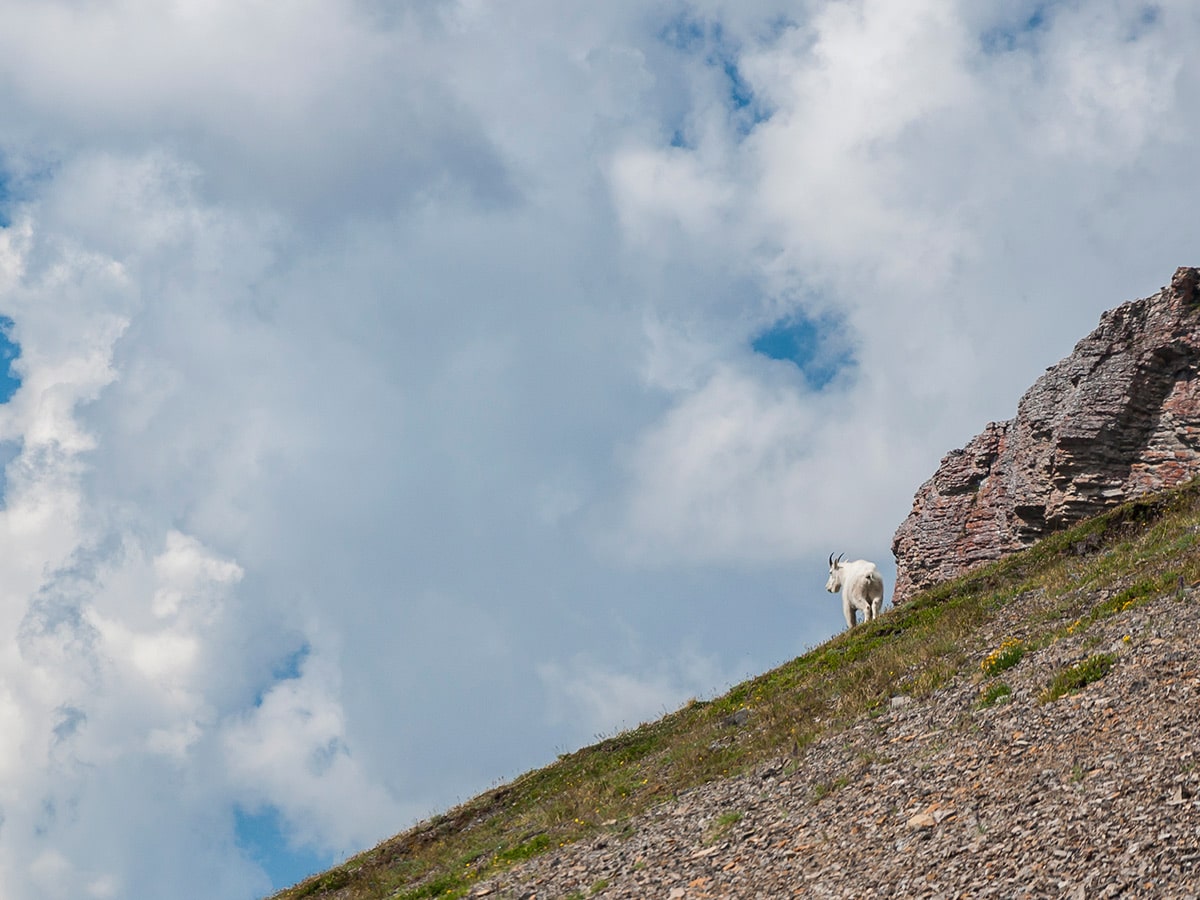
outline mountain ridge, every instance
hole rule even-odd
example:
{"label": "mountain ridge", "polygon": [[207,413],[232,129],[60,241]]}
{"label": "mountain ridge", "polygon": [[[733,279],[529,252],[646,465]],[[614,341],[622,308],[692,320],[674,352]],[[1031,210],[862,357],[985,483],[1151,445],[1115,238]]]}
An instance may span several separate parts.
{"label": "mountain ridge", "polygon": [[[782,890],[815,896],[956,896],[970,884],[973,895],[1015,896],[1022,891],[1063,896],[1196,896],[1200,854],[1200,783],[1194,737],[1200,727],[1200,671],[1195,638],[1200,620],[1200,485],[1194,484],[1128,503],[938,587],[709,702],[693,702],[673,714],[560,758],[276,895],[277,900],[466,897],[522,898],[779,896]],[[1063,834],[1064,859],[1043,841],[967,840],[979,828],[1036,835],[1039,828]],[[1067,763],[1064,749],[1084,702],[1097,728],[1080,738]],[[1179,822],[1170,843],[1143,818],[1148,803]],[[1103,846],[1076,859],[1095,820],[1094,807],[1106,810]],[[983,665],[1017,640],[1023,649],[1010,669],[988,675]],[[995,779],[1030,762],[1035,793],[1023,795],[1020,783]],[[1111,766],[1084,768],[1084,751],[1107,747]],[[1152,857],[1112,852],[1121,842],[1158,848]],[[990,875],[1013,852],[1024,862],[997,880]],[[1152,743],[1150,751],[1120,744],[1140,735]],[[958,743],[986,730],[988,743]],[[931,749],[926,756],[909,756],[906,747]],[[969,783],[952,780],[964,771],[975,773]],[[1008,785],[1009,798],[986,785]],[[976,760],[976,771],[955,762]]]}

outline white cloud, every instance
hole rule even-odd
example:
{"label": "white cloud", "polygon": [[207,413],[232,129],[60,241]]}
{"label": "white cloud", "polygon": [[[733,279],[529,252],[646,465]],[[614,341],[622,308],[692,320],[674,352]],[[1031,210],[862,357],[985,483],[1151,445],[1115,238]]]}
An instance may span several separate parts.
{"label": "white cloud", "polygon": [[648,671],[618,670],[581,654],[564,661],[552,661],[539,665],[537,673],[548,699],[548,713],[553,721],[566,721],[596,737],[608,735],[657,719],[678,708],[690,699],[703,697],[712,693],[714,686],[724,686],[730,682],[716,661],[689,650],[672,657],[664,657],[651,664]]}
{"label": "white cloud", "polygon": [[711,373],[713,368],[722,358],[722,342],[715,336],[709,336],[685,322],[671,321],[660,315],[647,316],[644,326],[647,344],[641,375],[647,386],[671,393],[695,391]]}
{"label": "white cloud", "polygon": [[[41,237],[28,219],[3,234],[8,243],[6,304],[16,322],[21,388],[0,410],[3,439],[19,442],[19,453],[8,463],[0,522],[7,546],[0,610],[10,642],[0,647],[0,671],[7,686],[0,708],[6,721],[0,799],[6,827],[0,847],[0,873],[11,896],[187,895],[180,873],[221,869],[217,889],[239,895],[264,888],[261,875],[235,851],[230,833],[218,831],[190,865],[179,867],[178,842],[197,827],[210,828],[227,812],[236,780],[227,769],[208,774],[202,794],[189,798],[178,793],[205,769],[226,721],[237,717],[264,678],[262,654],[279,652],[272,646],[256,648],[244,659],[231,658],[229,639],[254,620],[236,593],[245,570],[192,535],[168,525],[127,493],[119,503],[103,503],[94,481],[114,433],[106,417],[87,419],[107,392],[124,390],[121,348],[142,326],[143,260],[129,249],[147,250],[146,234],[124,238],[125,262],[83,248],[68,235]],[[139,834],[148,818],[174,822],[149,839]],[[143,865],[132,856],[134,846],[158,861]],[[172,240],[172,230],[152,229],[152,239]],[[97,830],[127,846],[116,852]],[[138,468],[141,454],[133,452],[125,463]]]}
{"label": "white cloud", "polygon": [[1185,11],[1180,8],[1166,13],[1144,4],[1122,3],[1103,11],[1085,7],[1056,10],[1036,65],[1030,73],[1031,87],[1042,104],[1038,133],[1043,146],[1052,153],[1086,164],[1126,165],[1133,162],[1148,143],[1182,136],[1173,115],[1184,62],[1174,49],[1170,27],[1163,27]]}
{"label": "white cloud", "polygon": [[153,565],[159,586],[153,595],[152,610],[157,617],[164,618],[189,613],[203,620],[215,614],[219,601],[214,595],[214,588],[224,588],[241,580],[244,572],[236,563],[213,558],[196,539],[173,530],[167,534],[165,550],[154,559]]}
{"label": "white cloud", "polygon": [[436,48],[441,31],[435,17],[411,15],[385,28],[357,4],[308,0],[285,9],[264,2],[149,5],[131,0],[81,4],[60,0],[44,3],[14,0],[5,7],[7,27],[0,41],[8,75],[3,97],[16,134],[28,152],[82,145],[116,151],[132,147],[172,146],[199,164],[213,188],[255,206],[264,201],[305,216],[324,216],[336,209],[375,213],[411,199],[441,180],[480,199],[501,200],[510,193],[499,159],[458,102]]}
{"label": "white cloud", "polygon": [[661,420],[641,434],[625,453],[630,479],[623,506],[624,526],[613,549],[639,564],[729,564],[794,562],[812,554],[815,546],[861,544],[864,535],[882,532],[877,512],[885,503],[903,503],[913,489],[895,479],[896,468],[915,465],[909,451],[889,438],[892,429],[905,423],[868,408],[851,405],[846,397],[867,395],[854,389],[855,369],[843,373],[842,386],[813,394],[786,362],[763,363],[743,370],[721,365],[698,389],[684,394]]}
{"label": "white cloud", "polygon": [[223,756],[240,803],[245,807],[275,806],[292,825],[295,844],[334,849],[342,856],[371,844],[395,831],[403,809],[362,770],[348,745],[337,670],[318,650],[306,658],[298,677],[276,683],[263,697],[260,704],[227,727],[222,736]]}
{"label": "white cloud", "polygon": [[[278,808],[285,838],[332,856],[573,746],[777,662],[839,627],[820,564],[833,548],[885,562],[891,533],[941,454],[1012,410],[1021,391],[1116,302],[1152,291],[1195,251],[1196,11],[1191,3],[1073,5],[986,7],[924,0],[593,5],[337,2],[164,4],[11,0],[0,39],[0,215],[0,312],[13,318],[21,388],[0,411],[6,466],[0,522],[0,879],[13,899],[57,896],[257,896],[271,887],[236,842],[236,809]],[[835,316],[857,365],[827,390],[813,392],[787,364],[754,357],[748,342],[768,324],[794,313]]]}
{"label": "white cloud", "polygon": [[946,271],[962,248],[952,209],[932,210],[910,192],[911,137],[952,111],[969,109],[977,100],[966,62],[969,38],[952,5],[934,2],[891,3],[867,0],[859,3],[826,5],[804,26],[789,31],[778,42],[747,54],[743,72],[776,112],[748,138],[746,152],[736,163],[750,167],[756,178],[749,190],[772,242],[780,248],[785,271],[828,277],[871,277],[877,270],[886,281],[918,282]]}
{"label": "white cloud", "polygon": [[806,541],[806,522],[812,521],[812,473],[805,464],[821,439],[819,414],[810,407],[793,384],[766,385],[742,373],[723,368],[696,392],[687,394],[658,427],[642,437],[630,453],[633,482],[630,493],[628,551],[652,560],[685,558],[694,561],[766,559],[795,556]]}
{"label": "white cloud", "polygon": [[630,240],[642,246],[660,243],[666,229],[681,228],[688,237],[712,240],[733,198],[735,186],[722,182],[722,173],[706,170],[695,154],[679,148],[654,149],[632,148],[616,155],[613,161],[611,179],[622,226]]}

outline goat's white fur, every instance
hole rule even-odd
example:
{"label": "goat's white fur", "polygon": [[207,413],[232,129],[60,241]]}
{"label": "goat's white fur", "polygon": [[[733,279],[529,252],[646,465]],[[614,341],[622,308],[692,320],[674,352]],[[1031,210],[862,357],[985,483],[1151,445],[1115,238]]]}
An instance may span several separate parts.
{"label": "goat's white fur", "polygon": [[856,611],[862,611],[866,623],[878,616],[883,602],[884,586],[883,579],[875,564],[865,560],[843,562],[840,555],[836,560],[831,554],[829,562],[830,574],[825,589],[831,593],[842,592],[844,613],[849,629],[856,626]]}

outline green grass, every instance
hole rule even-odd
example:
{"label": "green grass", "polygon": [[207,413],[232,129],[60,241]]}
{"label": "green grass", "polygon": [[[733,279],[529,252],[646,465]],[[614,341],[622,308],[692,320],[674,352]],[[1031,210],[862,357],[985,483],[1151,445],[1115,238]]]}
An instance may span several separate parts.
{"label": "green grass", "polygon": [[[1194,483],[1176,491],[1126,504],[1014,555],[925,592],[874,621],[835,636],[809,652],[710,701],[695,701],[657,720],[569,754],[394,837],[330,870],[276,895],[276,900],[383,900],[465,897],[479,880],[523,860],[600,833],[619,841],[633,832],[632,818],[655,804],[702,784],[742,773],[768,762],[803,768],[804,747],[816,739],[838,732],[863,716],[880,714],[894,694],[927,695],[956,676],[989,677],[1019,663],[1022,656],[1054,641],[1082,636],[1096,623],[1165,594],[1176,595],[1179,584],[1200,582],[1200,488]],[[1000,648],[983,646],[976,632],[1010,602],[1033,593],[1039,606],[1020,642],[1001,653],[992,672],[983,663]],[[1061,675],[1063,693],[1103,676],[1114,662],[1101,653]],[[1102,542],[1099,551],[1080,557],[1072,546],[1092,534]],[[746,706],[754,710],[744,725],[732,726],[724,720]],[[998,702],[1006,685],[983,687],[981,701]],[[1059,689],[1057,678],[1045,696]]]}
{"label": "green grass", "polygon": [[830,781],[823,781],[815,783],[812,790],[813,801],[818,802],[843,787],[849,784],[850,780],[849,776],[841,776]]}
{"label": "green grass", "polygon": [[743,814],[739,811],[729,811],[718,816],[713,822],[708,831],[707,838],[707,843],[711,844],[716,843],[723,839],[732,827],[743,819]]}
{"label": "green grass", "polygon": [[1059,672],[1039,696],[1039,701],[1043,703],[1052,702],[1067,694],[1076,692],[1107,675],[1116,661],[1115,653],[1100,653],[1092,656],[1078,664]]}
{"label": "green grass", "polygon": [[1012,691],[1010,686],[1002,682],[996,682],[986,687],[977,702],[977,707],[982,709],[991,707],[1002,700],[1011,696]]}
{"label": "green grass", "polygon": [[1015,666],[1023,658],[1026,648],[1024,642],[1018,639],[1005,639],[997,649],[988,654],[981,663],[981,671],[988,676],[992,676]]}

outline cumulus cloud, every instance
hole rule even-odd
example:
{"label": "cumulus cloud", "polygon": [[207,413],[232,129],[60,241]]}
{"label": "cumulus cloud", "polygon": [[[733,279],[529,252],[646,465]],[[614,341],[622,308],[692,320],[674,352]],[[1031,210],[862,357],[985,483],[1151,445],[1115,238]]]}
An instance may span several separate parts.
{"label": "cumulus cloud", "polygon": [[[298,743],[301,753],[338,746],[333,775],[355,770],[348,741],[337,730],[337,686],[318,685],[312,697],[287,703],[279,697],[317,680],[307,672],[271,691],[271,666],[304,626],[282,624],[262,635],[273,614],[261,594],[249,600],[240,593],[246,569],[189,529],[215,534],[226,548],[237,546],[236,488],[252,485],[257,473],[238,452],[249,437],[257,451],[286,436],[282,430],[259,442],[261,422],[247,421],[244,435],[211,417],[196,429],[211,381],[180,377],[190,362],[155,340],[152,355],[136,352],[157,312],[184,309],[191,294],[144,297],[147,273],[164,270],[165,249],[194,251],[182,258],[204,265],[193,239],[211,236],[212,217],[166,192],[159,158],[123,164],[109,157],[72,174],[99,196],[82,198],[82,231],[35,229],[36,212],[3,233],[7,308],[13,312],[21,388],[0,410],[0,434],[20,448],[7,467],[2,523],[11,555],[6,558],[2,612],[12,639],[0,658],[5,673],[6,775],[0,793],[6,824],[0,864],[15,896],[187,895],[184,885],[206,869],[220,870],[219,891],[239,896],[268,887],[233,842],[231,803],[296,803],[299,794],[261,776],[251,791],[245,775],[279,737],[269,726],[277,709],[314,720],[321,749]],[[354,826],[295,834],[329,853],[382,835],[401,814],[392,806],[389,816],[359,817]],[[126,230],[96,240],[85,215],[103,197],[140,206]],[[180,840],[197,828],[212,830],[213,841],[185,865]],[[385,808],[388,795],[357,775],[335,797],[369,793]],[[147,842],[131,836],[156,817],[175,822]],[[110,827],[128,846],[89,838]],[[50,192],[44,222],[65,215]],[[157,852],[156,863],[142,866],[136,854]],[[129,807],[111,821],[123,790]],[[84,248],[100,242],[114,255]]]}
{"label": "cumulus cloud", "polygon": [[440,15],[410,14],[388,24],[355,3],[304,2],[285,11],[263,2],[186,4],[152,8],[125,0],[83,5],[65,0],[43,3],[18,1],[6,7],[7,28],[0,44],[6,59],[5,105],[23,154],[37,157],[67,145],[118,152],[132,146],[170,146],[201,167],[211,188],[238,205],[269,204],[305,219],[349,211],[373,216],[438,186],[486,204],[507,203],[514,194],[502,161],[469,112],[462,107],[435,49],[445,33]]}
{"label": "cumulus cloud", "polygon": [[[238,815],[271,817],[287,842],[332,859],[551,755],[782,661],[840,626],[837,605],[822,593],[824,556],[833,548],[886,563],[891,532],[942,453],[1013,410],[1018,394],[1116,302],[1152,291],[1195,251],[1193,146],[1200,82],[1193,3],[979,4],[884,0],[597,5],[345,2],[172,4],[12,0],[0,39],[0,313],[12,319],[21,388],[0,409],[5,555],[0,565],[0,874],[9,896],[189,896],[253,897],[272,887],[238,836]],[[753,352],[756,337],[782,321],[837,321],[813,359],[849,360],[828,383],[813,385],[793,363]]]}
{"label": "cumulus cloud", "polygon": [[774,264],[790,271],[812,271],[834,277],[877,272],[880,279],[910,283],[945,270],[959,250],[954,220],[944,210],[925,210],[909,193],[910,136],[948,109],[972,104],[972,83],[963,63],[969,38],[952,7],[937,2],[893,4],[871,0],[862,4],[826,4],[805,27],[792,30],[783,40],[750,55],[743,70],[753,86],[759,87],[776,112],[750,136],[747,162],[758,175],[755,204],[781,252]]}
{"label": "cumulus cloud", "polygon": [[[144,816],[165,814],[173,778],[188,780],[197,742],[218,715],[204,696],[204,672],[213,654],[206,640],[241,572],[234,563],[216,558],[193,538],[171,531],[163,547],[149,547],[135,535],[102,528],[83,488],[88,456],[98,439],[78,418],[79,407],[93,401],[117,376],[111,353],[129,323],[120,306],[99,310],[83,298],[125,295],[127,277],[115,261],[68,246],[43,270],[36,263],[29,226],[6,231],[7,302],[16,315],[22,386],[2,410],[4,439],[19,442],[20,451],[8,465],[2,522],[7,546],[0,611],[10,637],[0,652],[6,721],[0,801],[6,824],[0,855],[4,883],[14,896],[122,896],[177,884],[174,852],[140,869],[131,868],[131,849],[112,846],[148,823]],[[257,881],[252,870],[235,858],[218,880],[224,890],[238,890]],[[145,853],[178,840],[188,827],[181,819],[179,828],[164,827],[142,847]],[[197,803],[176,797],[182,808],[214,816],[211,797]],[[204,850],[199,855],[213,865],[222,854]],[[122,792],[126,799],[145,798],[118,809]],[[100,783],[90,776],[98,768],[107,774]]]}
{"label": "cumulus cloud", "polygon": [[[867,3],[818,5],[807,18],[743,43],[737,73],[770,114],[739,138],[733,123],[694,148],[662,147],[652,153],[674,179],[636,192],[619,179],[614,191],[633,234],[659,226],[642,240],[653,247],[673,225],[706,242],[713,232],[736,255],[727,265],[750,276],[761,297],[710,310],[701,328],[688,315],[652,319],[646,379],[682,396],[632,446],[629,544],[642,550],[768,558],[811,543],[822,529],[798,510],[838,508],[846,539],[872,531],[871,516],[838,501],[847,484],[897,512],[943,450],[961,443],[988,420],[1010,416],[1020,391],[1092,324],[1106,301],[1097,270],[1136,267],[1151,279],[1126,290],[1147,293],[1173,268],[1183,245],[1152,274],[1145,247],[1123,248],[1084,187],[1100,179],[1117,192],[1124,173],[1178,144],[1177,85],[1191,74],[1165,25],[1195,28],[1195,17],[1185,11],[1132,4],[1103,11],[1031,6],[1001,21],[940,3]],[[737,339],[790,309],[812,317],[833,310],[844,317],[861,366],[849,390],[843,381],[821,397],[780,389],[759,376],[730,376]],[[1099,261],[1085,233],[1102,230],[1122,265]],[[732,197],[716,227],[700,211],[718,207],[713,197]],[[1014,365],[1011,354],[984,348],[1022,346],[1031,365]],[[1014,303],[1039,325],[1031,331],[1022,317],[1006,314]],[[1084,216],[1084,233],[1058,216]],[[904,436],[922,432],[924,449]]]}
{"label": "cumulus cloud", "polygon": [[696,561],[791,558],[809,537],[806,523],[814,521],[813,511],[823,506],[813,494],[813,473],[805,467],[822,437],[819,426],[820,411],[810,408],[795,385],[767,385],[742,373],[722,369],[697,391],[688,393],[664,418],[661,425],[641,437],[629,454],[633,480],[629,508],[629,550],[645,558],[660,560],[682,557]]}
{"label": "cumulus cloud", "polygon": [[307,656],[297,677],[273,684],[253,711],[246,712],[222,731],[222,748],[239,804],[254,810],[266,804],[280,810],[294,827],[290,838],[297,844],[336,849],[343,856],[394,830],[402,815],[401,808],[360,767],[347,743],[345,716],[341,705],[338,669],[319,650]]}
{"label": "cumulus cloud", "polygon": [[733,197],[734,185],[722,183],[721,172],[705,171],[695,154],[680,148],[653,150],[638,148],[619,153],[613,161],[611,176],[615,200],[621,216],[621,224],[629,239],[640,244],[657,243],[666,229],[680,228],[688,237],[713,238]]}
{"label": "cumulus cloud", "polygon": [[677,654],[664,658],[651,670],[641,673],[615,669],[610,665],[580,654],[565,661],[549,661],[538,666],[538,675],[548,699],[547,713],[551,720],[565,720],[588,727],[596,737],[608,735],[657,719],[678,708],[690,699],[698,699],[713,693],[714,687],[729,685],[728,675],[715,660],[700,655],[693,649],[684,649]]}

